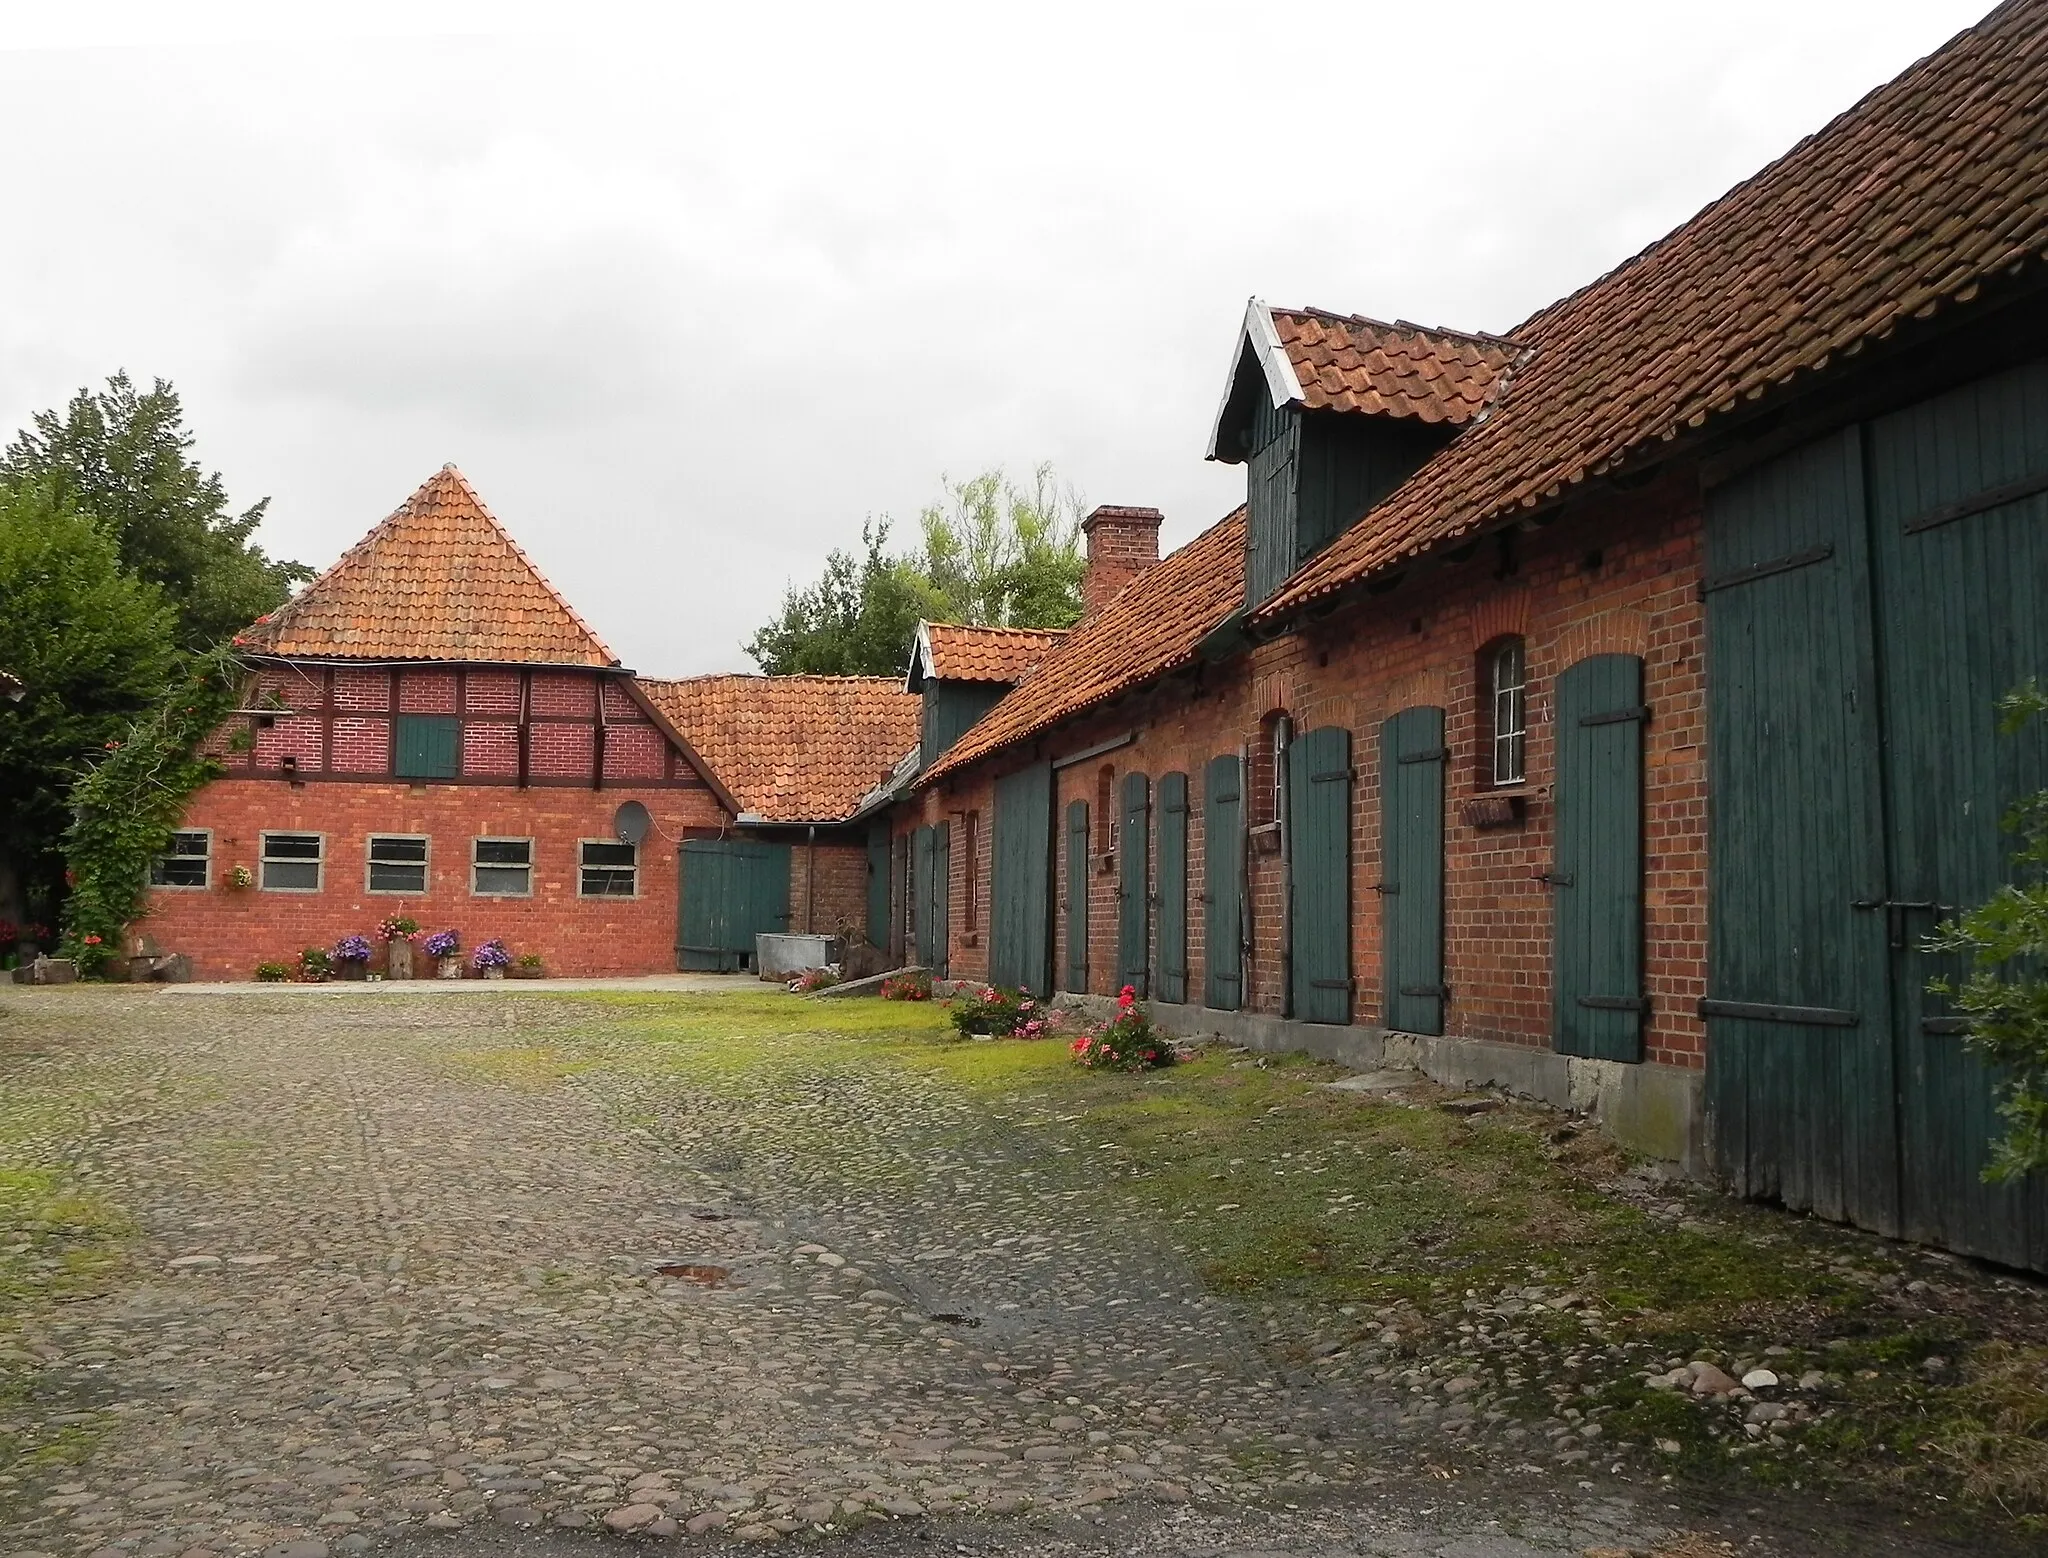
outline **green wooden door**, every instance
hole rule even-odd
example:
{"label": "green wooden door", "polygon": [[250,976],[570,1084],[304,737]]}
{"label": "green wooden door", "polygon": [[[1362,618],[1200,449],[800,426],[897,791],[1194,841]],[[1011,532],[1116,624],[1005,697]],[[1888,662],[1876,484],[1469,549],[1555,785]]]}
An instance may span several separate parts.
{"label": "green wooden door", "polygon": [[1051,766],[1043,762],[998,780],[995,788],[990,927],[990,978],[997,985],[1043,992],[1051,988],[1051,938],[1053,794]]}
{"label": "green wooden door", "polygon": [[1921,941],[1938,917],[1983,901],[2010,879],[2014,840],[1998,823],[2018,799],[2048,786],[2048,734],[2039,721],[2016,735],[1998,732],[1996,701],[2027,678],[2048,679],[2048,361],[1961,388],[1868,425],[1865,449],[1885,753],[1886,834],[1891,855],[1886,909],[1899,1107],[1902,1233],[2013,1265],[2048,1268],[2048,1175],[1994,1186],[1981,1180],[1991,1138],[2002,1133],[1993,1074],[1961,1043],[1962,1026],[1926,985],[1937,976],[1961,977],[1963,960],[1924,953]]}
{"label": "green wooden door", "polygon": [[1242,1003],[1242,960],[1243,848],[1241,763],[1236,754],[1213,757],[1204,770],[1203,891],[1204,1004],[1214,1010],[1238,1010]]}
{"label": "green wooden door", "polygon": [[1187,927],[1188,775],[1174,771],[1160,777],[1156,800],[1156,999],[1181,1005],[1188,1000]]}
{"label": "green wooden door", "polygon": [[928,907],[920,922],[928,933],[927,951],[923,961],[940,977],[950,977],[950,928],[951,846],[950,823],[942,822],[933,826]]}
{"label": "green wooden door", "polygon": [[1150,783],[1143,773],[1126,774],[1122,787],[1121,826],[1118,847],[1118,988],[1131,987],[1141,999],[1150,995]]}
{"label": "green wooden door", "polygon": [[1610,654],[1581,659],[1558,678],[1555,710],[1556,814],[1554,857],[1549,876],[1553,900],[1553,1043],[1561,1053],[1622,1061],[1639,1061],[1647,1002],[1643,989],[1642,772],[1642,660],[1632,655]]}
{"label": "green wooden door", "polygon": [[1883,927],[1849,905],[1885,897],[1875,665],[1870,639],[1861,440],[1853,428],[1758,468],[1709,494],[1706,537],[1709,829],[1708,1101],[1711,1149],[1719,1172],[1740,1192],[1892,1233],[1898,1228],[1898,1173]]}
{"label": "green wooden door", "polygon": [[921,826],[912,833],[913,924],[916,962],[940,976],[945,955],[943,889],[940,884],[940,826]]}
{"label": "green wooden door", "polygon": [[1290,937],[1293,1016],[1308,1022],[1343,1024],[1351,1020],[1350,731],[1337,727],[1322,727],[1296,736],[1288,755]]}
{"label": "green wooden door", "polygon": [[889,943],[891,834],[888,822],[882,819],[870,825],[866,845],[867,867],[866,923],[865,932],[868,941],[876,947],[886,949]]}
{"label": "green wooden door", "polygon": [[1404,710],[1382,723],[1380,745],[1382,879],[1378,886],[1382,920],[1383,1024],[1390,1029],[1421,1034],[1442,1034],[1447,996],[1443,966],[1445,711],[1432,706]]}
{"label": "green wooden door", "polygon": [[1065,867],[1066,873],[1065,990],[1084,994],[1088,988],[1089,956],[1090,815],[1087,801],[1076,799],[1070,803],[1067,810]]}
{"label": "green wooden door", "polygon": [[754,967],[757,934],[787,932],[790,923],[789,890],[791,855],[788,844],[728,839],[683,841],[680,858],[678,965],[683,970],[729,972]]}

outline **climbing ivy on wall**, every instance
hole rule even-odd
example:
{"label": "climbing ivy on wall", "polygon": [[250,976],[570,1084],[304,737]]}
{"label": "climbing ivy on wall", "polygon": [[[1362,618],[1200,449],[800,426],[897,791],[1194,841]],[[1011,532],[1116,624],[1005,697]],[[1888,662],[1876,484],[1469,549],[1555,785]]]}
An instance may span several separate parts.
{"label": "climbing ivy on wall", "polygon": [[63,912],[63,955],[76,959],[83,974],[97,973],[117,953],[123,929],[141,913],[152,863],[166,851],[191,796],[222,769],[201,747],[236,705],[244,676],[243,663],[231,649],[221,648],[187,659],[160,703],[138,718],[75,783],[71,793],[72,819],[63,840],[71,891]]}

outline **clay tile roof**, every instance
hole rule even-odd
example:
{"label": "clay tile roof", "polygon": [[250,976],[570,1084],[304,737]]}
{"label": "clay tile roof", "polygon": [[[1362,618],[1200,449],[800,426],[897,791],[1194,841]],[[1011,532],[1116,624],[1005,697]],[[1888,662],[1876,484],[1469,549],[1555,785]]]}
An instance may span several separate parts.
{"label": "clay tile roof", "polygon": [[919,627],[917,646],[918,665],[922,676],[946,680],[1018,683],[1024,680],[1066,636],[1066,630],[982,626],[924,622]]}
{"label": "clay tile roof", "polygon": [[1469,422],[1483,410],[1522,348],[1511,340],[1306,309],[1271,308],[1269,314],[1301,390],[1300,402],[1308,408],[1372,413],[1454,425]]}
{"label": "clay tile roof", "polygon": [[287,657],[490,662],[609,667],[618,663],[611,651],[545,579],[453,465],[446,465],[411,495],[399,508],[291,600],[236,638],[238,645],[256,652]]}
{"label": "clay tile roof", "polygon": [[1486,417],[1466,429],[1363,521],[1324,551],[1259,613],[1268,617],[1378,572],[1436,543],[1556,497],[1571,486],[1887,337],[1902,324],[1974,299],[1983,285],[2048,257],[2048,0],[2014,0],[1900,75],[1618,269],[1539,313],[1512,333],[1532,349]]}
{"label": "clay tile roof", "polygon": [[1000,748],[1028,738],[1119,693],[1194,662],[1202,640],[1243,606],[1244,514],[1242,508],[1160,562],[1121,591],[1098,616],[1073,629],[1028,681],[1009,692],[922,776],[922,783],[956,770]]}
{"label": "clay tile roof", "polygon": [[835,822],[853,814],[860,800],[918,740],[921,700],[893,678],[731,674],[667,681],[639,678],[638,685],[739,802],[741,809],[773,823]]}

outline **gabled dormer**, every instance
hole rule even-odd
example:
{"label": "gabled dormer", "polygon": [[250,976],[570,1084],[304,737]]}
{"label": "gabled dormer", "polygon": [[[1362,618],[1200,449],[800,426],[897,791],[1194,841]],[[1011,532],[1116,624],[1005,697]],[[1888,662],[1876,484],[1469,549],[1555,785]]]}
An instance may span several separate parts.
{"label": "gabled dormer", "polygon": [[1009,690],[1028,677],[1065,637],[1065,631],[919,622],[904,686],[922,697],[919,771],[933,763]]}
{"label": "gabled dormer", "polygon": [[1309,558],[1363,516],[1489,406],[1523,348],[1505,338],[1440,330],[1306,309],[1276,309],[1255,298],[1250,300],[1208,452],[1209,459],[1248,466],[1246,606],[1260,605]]}

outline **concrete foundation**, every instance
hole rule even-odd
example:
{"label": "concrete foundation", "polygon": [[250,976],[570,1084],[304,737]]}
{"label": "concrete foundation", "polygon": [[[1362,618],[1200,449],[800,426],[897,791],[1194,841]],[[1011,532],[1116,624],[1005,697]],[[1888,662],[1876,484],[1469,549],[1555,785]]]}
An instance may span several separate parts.
{"label": "concrete foundation", "polygon": [[[1370,1027],[1314,1024],[1256,1014],[1148,1001],[1146,1008],[1158,1027],[1176,1037],[1216,1037],[1257,1051],[1306,1053],[1362,1072],[1393,1068],[1415,1070],[1448,1087],[1491,1089],[1594,1118],[1619,1144],[1665,1164],[1689,1178],[1707,1177],[1701,1074],[1668,1066],[1585,1059],[1527,1047],[1467,1038],[1410,1034]],[[1053,1000],[1056,1008],[1081,1011],[1097,1021],[1113,1015],[1116,1003],[1108,997],[1061,994]]]}

